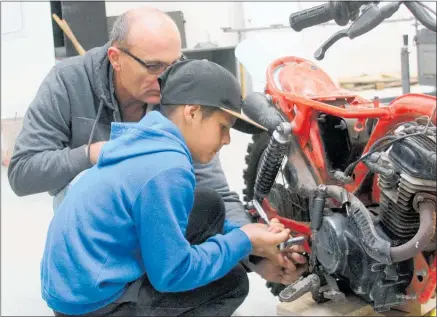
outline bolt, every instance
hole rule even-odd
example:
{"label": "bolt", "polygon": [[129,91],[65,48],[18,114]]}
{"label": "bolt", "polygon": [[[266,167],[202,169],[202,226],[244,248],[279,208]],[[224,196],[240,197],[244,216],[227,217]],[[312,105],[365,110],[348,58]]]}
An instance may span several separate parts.
{"label": "bolt", "polygon": [[427,275],[427,270],[423,269],[423,270],[418,271],[417,270],[416,275],[424,277],[428,276]]}
{"label": "bolt", "polygon": [[340,124],[334,126],[334,128],[338,129],[343,130],[347,129],[347,126],[345,122],[343,121],[341,121]]}
{"label": "bolt", "polygon": [[327,188],[326,185],[322,184],[321,183],[318,187],[318,190],[321,192],[326,192]]}
{"label": "bolt", "polygon": [[326,119],[327,115],[323,113],[317,118],[318,123],[319,122],[324,123],[326,122]]}
{"label": "bolt", "polygon": [[390,166],[390,161],[386,154],[387,153],[382,153],[379,158],[379,162],[378,162],[380,166],[386,167]]}

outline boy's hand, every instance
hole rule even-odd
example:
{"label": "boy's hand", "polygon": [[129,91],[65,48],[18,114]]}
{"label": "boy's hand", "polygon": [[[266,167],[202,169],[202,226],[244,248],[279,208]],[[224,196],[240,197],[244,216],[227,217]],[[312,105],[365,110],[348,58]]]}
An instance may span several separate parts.
{"label": "boy's hand", "polygon": [[285,228],[283,224],[279,222],[280,221],[276,218],[272,218],[270,221],[269,228],[268,230],[271,232],[280,232]]}
{"label": "boy's hand", "polygon": [[249,224],[239,228],[244,232],[245,232],[252,244],[253,249],[252,254],[270,259],[276,263],[281,266],[285,265],[284,261],[284,256],[280,252],[278,248],[279,244],[286,241],[289,237],[290,232],[289,229],[282,229],[278,226],[274,225],[273,228],[263,224]]}

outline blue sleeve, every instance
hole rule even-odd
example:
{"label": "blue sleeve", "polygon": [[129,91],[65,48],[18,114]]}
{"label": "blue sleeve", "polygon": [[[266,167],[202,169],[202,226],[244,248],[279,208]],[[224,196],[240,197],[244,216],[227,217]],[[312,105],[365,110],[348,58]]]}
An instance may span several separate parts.
{"label": "blue sleeve", "polygon": [[189,213],[193,205],[195,180],[193,172],[183,167],[175,167],[160,172],[145,184],[140,191],[132,206],[133,217],[138,233],[144,265],[150,281],[156,290],[163,292],[178,292],[190,290],[203,286],[226,275],[241,260],[250,254],[252,247],[247,235],[241,230],[233,230],[227,234],[213,236],[200,245],[190,245],[185,236]]}
{"label": "blue sleeve", "polygon": [[235,229],[239,229],[241,226],[236,224],[232,222],[227,219],[225,219],[224,226],[224,233],[226,234],[230,232]]}

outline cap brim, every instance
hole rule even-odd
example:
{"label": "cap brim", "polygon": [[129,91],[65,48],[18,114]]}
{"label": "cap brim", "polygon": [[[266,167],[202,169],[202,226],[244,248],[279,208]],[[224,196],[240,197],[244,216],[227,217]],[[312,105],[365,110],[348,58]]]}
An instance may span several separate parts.
{"label": "cap brim", "polygon": [[237,119],[233,127],[235,129],[241,132],[252,134],[256,133],[260,133],[266,131],[268,131],[268,129],[254,121],[248,118],[237,112],[221,107],[220,107],[222,110],[236,117]]}

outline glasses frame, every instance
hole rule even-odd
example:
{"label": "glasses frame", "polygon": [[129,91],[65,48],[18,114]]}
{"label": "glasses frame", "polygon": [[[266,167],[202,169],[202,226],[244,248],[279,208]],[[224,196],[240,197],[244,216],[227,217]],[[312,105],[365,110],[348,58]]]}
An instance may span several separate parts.
{"label": "glasses frame", "polygon": [[[155,75],[160,74],[164,71],[170,66],[175,63],[187,59],[187,57],[183,54],[174,62],[170,64],[162,62],[157,62],[149,63],[144,61],[130,52],[128,49],[121,47],[117,47],[119,50],[129,56],[136,61],[146,69],[149,74],[153,74]],[[156,70],[154,70],[154,67],[156,67]]]}

